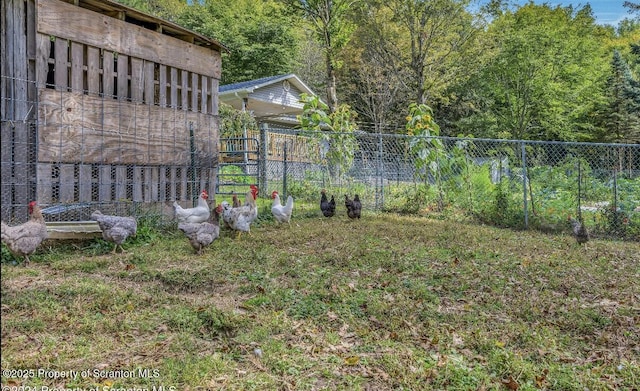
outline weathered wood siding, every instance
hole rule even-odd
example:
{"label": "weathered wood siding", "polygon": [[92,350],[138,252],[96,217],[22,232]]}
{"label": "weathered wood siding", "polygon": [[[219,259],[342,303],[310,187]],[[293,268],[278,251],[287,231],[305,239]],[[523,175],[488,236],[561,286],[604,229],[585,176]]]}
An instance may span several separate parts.
{"label": "weathered wood siding", "polygon": [[203,188],[212,188],[215,181],[218,153],[218,87],[221,69],[220,47],[201,47],[192,39],[183,40],[161,33],[162,28],[150,29],[125,21],[122,13],[111,13],[105,9],[122,6],[111,2],[101,13],[58,0],[2,0],[2,218],[11,221],[16,215],[4,205],[24,205],[35,198],[43,205],[59,203],[136,201],[151,202],[192,199]]}
{"label": "weathered wood siding", "polygon": [[33,61],[35,49],[35,32],[32,27],[35,16],[35,4],[33,0],[2,0],[0,27],[2,60],[0,64],[0,88],[2,96],[0,100],[2,119],[0,124],[2,141],[1,146],[1,169],[2,187],[0,193],[0,201],[2,205],[2,219],[8,221],[15,217],[26,218],[27,212],[26,204],[35,198],[35,148],[34,150],[36,107],[35,70]]}
{"label": "weathered wood siding", "polygon": [[217,92],[220,73],[220,58],[219,53],[116,19],[55,0],[39,0],[37,26],[39,44],[38,67],[43,73],[38,80],[53,80],[53,84],[41,86],[39,90],[38,197],[43,203],[106,202],[121,200],[147,202],[189,199],[202,188],[213,186],[217,161]]}

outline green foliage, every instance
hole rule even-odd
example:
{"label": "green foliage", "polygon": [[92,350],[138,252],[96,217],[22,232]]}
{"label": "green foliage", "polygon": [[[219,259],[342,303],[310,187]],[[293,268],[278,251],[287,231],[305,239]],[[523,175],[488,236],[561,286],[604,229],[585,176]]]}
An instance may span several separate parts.
{"label": "green foliage", "polygon": [[461,129],[485,137],[556,140],[590,140],[594,135],[594,111],[599,105],[601,80],[607,69],[607,49],[602,43],[609,34],[596,25],[589,9],[575,11],[571,8],[552,7],[529,3],[512,12],[504,12],[491,23],[488,32],[491,41],[489,50],[494,53],[487,65],[466,89],[474,91],[474,97],[470,96],[469,106],[474,113],[462,116]]}
{"label": "green foliage", "polygon": [[10,263],[14,264],[20,261],[17,259],[9,250],[5,243],[1,243],[1,254],[0,263]]}
{"label": "green foliage", "polygon": [[223,53],[222,83],[227,84],[281,74],[290,73],[294,65],[292,53],[297,51],[297,34],[296,30],[297,20],[291,17],[281,2],[272,0],[256,2],[251,0],[240,0],[228,1],[206,0],[202,2],[194,2],[177,15],[178,23],[204,35],[215,38],[227,47],[231,53]]}
{"label": "green foliage", "polygon": [[317,178],[318,174],[322,174],[318,171],[307,171],[303,180],[292,180],[288,181],[287,194],[293,196],[294,199],[317,200],[322,189],[319,183],[322,183],[319,177]]}
{"label": "green foliage", "polygon": [[439,136],[440,128],[434,120],[432,110],[428,105],[412,103],[409,107],[406,128],[408,134],[414,136],[409,141],[409,149],[413,153],[416,170],[420,179],[425,185],[431,181],[435,182],[439,194],[438,203],[439,210],[443,210],[446,202],[445,197],[446,188],[456,188],[461,186],[461,173],[468,173],[468,163],[465,150],[469,144],[467,140],[459,140],[453,148],[447,149],[442,139],[434,136]]}
{"label": "green foliage", "polygon": [[244,172],[242,168],[238,166],[234,165],[229,165],[220,167],[220,174],[225,175],[230,175],[228,174],[236,175],[240,175],[234,178],[234,182],[237,183],[249,185],[254,183],[253,177],[249,176],[243,176]]}
{"label": "green foliage", "polygon": [[409,113],[405,127],[408,135],[413,136],[409,142],[409,146],[414,155],[416,169],[421,180],[425,183],[432,177],[440,187],[441,177],[440,163],[445,160],[447,154],[442,139],[432,137],[439,136],[440,129],[433,117],[433,112],[431,108],[425,104],[420,104],[412,103],[409,107]]}
{"label": "green foliage", "polygon": [[341,68],[342,64],[338,55],[350,41],[353,32],[357,27],[357,23],[354,19],[349,17],[355,5],[353,0],[284,0],[290,7],[299,13],[308,22],[306,26],[314,35],[322,50],[325,67],[325,82],[327,86],[327,94],[328,108],[332,113],[338,109],[337,98],[337,84],[335,75],[336,69]]}
{"label": "green foliage", "polygon": [[607,80],[606,96],[607,102],[603,110],[603,132],[602,139],[612,142],[636,143],[640,142],[640,83],[634,78],[628,65],[624,60],[620,52],[615,49],[611,65],[611,73]]}
{"label": "green foliage", "polygon": [[429,203],[437,198],[437,193],[435,192],[433,187],[422,184],[418,184],[414,186],[397,187],[392,189],[387,195],[385,202],[385,211],[406,214],[419,214],[420,212],[428,207]]}
{"label": "green foliage", "polygon": [[247,111],[238,110],[229,105],[221,102],[219,106],[220,130],[220,138],[239,138],[244,136],[246,130],[257,129],[257,124],[255,118]]}
{"label": "green foliage", "polygon": [[601,216],[599,229],[607,234],[611,235],[614,237],[624,238],[627,236],[627,232],[629,225],[629,217],[624,211],[615,209],[614,207],[604,207],[599,210]]}
{"label": "green foliage", "polygon": [[341,105],[333,112],[329,113],[327,105],[316,96],[310,96],[302,93],[301,98],[303,105],[303,113],[298,116],[302,129],[309,131],[308,135],[316,142],[310,144],[320,149],[323,161],[338,171],[339,175],[343,175],[351,168],[358,145],[354,133],[357,127],[355,120],[356,114],[346,105]]}
{"label": "green foliage", "polygon": [[[491,180],[490,164],[467,164],[467,174],[466,172],[469,195],[460,194],[463,196],[470,197],[471,201],[467,211],[475,215],[479,207],[481,211],[490,201],[495,187]],[[459,203],[465,205],[467,202],[467,198]]]}
{"label": "green foliage", "polygon": [[515,188],[508,177],[501,175],[497,183],[494,184],[491,180],[490,169],[492,168],[487,164],[479,166],[475,165],[470,165],[469,185],[472,192],[472,207],[470,211],[475,218],[482,222],[501,227],[521,228],[524,225],[522,207],[522,192],[521,188]]}

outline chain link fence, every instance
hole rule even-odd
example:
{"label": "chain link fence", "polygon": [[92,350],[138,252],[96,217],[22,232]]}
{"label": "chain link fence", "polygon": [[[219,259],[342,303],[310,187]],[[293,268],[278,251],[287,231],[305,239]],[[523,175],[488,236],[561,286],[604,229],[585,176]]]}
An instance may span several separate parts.
{"label": "chain link fence", "polygon": [[[435,213],[453,218],[468,218],[499,226],[557,231],[568,230],[567,216],[581,216],[594,236],[640,240],[640,145],[546,142],[435,137],[423,138],[392,134],[313,132],[265,127],[247,133],[246,141],[232,151],[219,145],[214,125],[218,119],[178,105],[158,108],[142,105],[139,101],[106,95],[91,96],[80,92],[45,89],[39,95],[8,99],[3,94],[2,141],[2,217],[5,222],[18,223],[26,220],[27,203],[36,199],[45,208],[47,221],[85,221],[93,210],[102,208],[105,213],[142,215],[153,214],[171,218],[173,199],[185,207],[192,206],[202,187],[213,193],[220,188],[223,167],[238,177],[230,182],[243,181],[236,190],[242,195],[247,183],[259,183],[263,198],[276,189],[313,204],[317,203],[322,188],[342,202],[344,194],[360,196],[365,210],[404,213]],[[107,123],[118,132],[98,132]]]}
{"label": "chain link fence", "polygon": [[[454,218],[471,218],[485,223],[514,228],[530,228],[548,231],[569,230],[568,217],[581,217],[594,236],[634,240],[640,240],[640,145],[523,141],[442,137],[422,138],[391,134],[308,132],[285,129],[269,129],[266,136],[264,184],[271,190],[277,189],[300,199],[317,202],[322,188],[342,201],[344,194],[360,196],[365,210],[405,213],[437,213]],[[356,146],[350,151],[343,147],[345,143]]]}

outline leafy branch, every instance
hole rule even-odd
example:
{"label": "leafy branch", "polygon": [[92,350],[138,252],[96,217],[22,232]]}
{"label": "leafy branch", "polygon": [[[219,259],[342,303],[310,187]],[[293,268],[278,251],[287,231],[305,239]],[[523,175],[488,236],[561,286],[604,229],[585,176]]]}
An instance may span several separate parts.
{"label": "leafy branch", "polygon": [[308,134],[315,140],[315,146],[320,148],[325,161],[330,166],[337,167],[340,173],[345,173],[351,168],[358,145],[354,133],[357,128],[355,120],[356,114],[347,104],[340,105],[334,112],[329,113],[328,106],[316,96],[301,94],[301,100],[303,107],[303,113],[297,117],[303,130],[312,131]]}

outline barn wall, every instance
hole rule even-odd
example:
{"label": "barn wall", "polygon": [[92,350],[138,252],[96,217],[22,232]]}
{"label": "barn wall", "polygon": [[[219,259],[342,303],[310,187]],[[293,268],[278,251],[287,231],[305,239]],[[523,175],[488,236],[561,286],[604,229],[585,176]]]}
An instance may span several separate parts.
{"label": "barn wall", "polygon": [[221,71],[221,57],[210,49],[196,45],[131,24],[121,20],[85,9],[57,0],[38,0],[37,27],[38,32],[101,48],[110,51],[159,63],[178,68],[185,68],[193,72],[219,79]]}
{"label": "barn wall", "polygon": [[34,81],[35,75],[34,59],[35,45],[35,32],[33,28],[35,17],[35,2],[31,0],[1,0],[1,9],[0,31],[1,39],[0,88],[1,94],[0,107],[2,115],[0,124],[2,141],[1,146],[1,188],[0,195],[2,220],[9,221],[15,216],[26,218],[27,209],[14,206],[18,204],[25,205],[35,198],[35,147],[36,90]]}
{"label": "barn wall", "polygon": [[[193,200],[203,187],[213,189],[217,167],[218,113],[218,90],[221,62],[220,52],[171,37],[127,22],[56,0],[3,0],[2,95],[2,212],[4,220],[22,220],[4,205],[17,205],[21,209],[30,199],[37,199],[41,205],[84,203],[94,204],[128,202],[163,203],[174,200]],[[25,118],[25,112],[32,120],[19,123],[14,119]]]}

